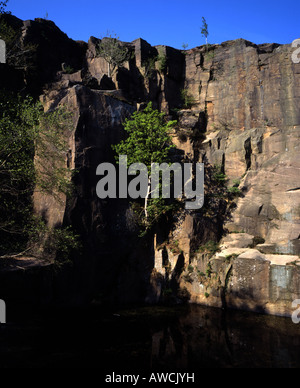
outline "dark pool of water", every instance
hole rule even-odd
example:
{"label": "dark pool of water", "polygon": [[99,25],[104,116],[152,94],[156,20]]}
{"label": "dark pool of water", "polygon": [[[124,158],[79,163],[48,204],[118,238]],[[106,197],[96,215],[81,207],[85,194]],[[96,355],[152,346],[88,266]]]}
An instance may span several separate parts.
{"label": "dark pool of water", "polygon": [[197,306],[132,308],[106,311],[99,305],[87,308],[74,310],[59,309],[41,312],[25,309],[22,313],[17,308],[8,312],[9,325],[0,327],[0,364],[2,368],[13,367],[35,368],[40,367],[82,367],[97,368],[106,374],[112,371],[119,373],[137,373],[154,371],[165,372],[187,371],[196,373],[203,368],[300,368],[300,325],[293,324],[291,319],[265,316],[233,311],[225,311]]}

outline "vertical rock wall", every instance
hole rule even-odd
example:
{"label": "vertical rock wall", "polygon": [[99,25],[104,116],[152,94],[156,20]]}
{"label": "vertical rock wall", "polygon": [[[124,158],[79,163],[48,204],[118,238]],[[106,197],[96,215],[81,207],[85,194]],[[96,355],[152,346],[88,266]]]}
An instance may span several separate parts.
{"label": "vertical rock wall", "polygon": [[[50,225],[73,224],[84,240],[86,256],[77,269],[81,274],[80,288],[90,295],[105,292],[111,299],[125,302],[141,300],[158,301],[167,280],[178,288],[180,283],[189,291],[191,300],[212,305],[226,305],[239,308],[263,306],[264,311],[274,313],[287,313],[290,298],[298,296],[299,276],[297,261],[300,250],[300,183],[299,179],[300,79],[300,65],[292,62],[292,46],[274,44],[256,45],[242,39],[212,46],[183,51],[164,46],[153,47],[141,39],[124,44],[131,54],[127,62],[113,74],[111,80],[107,76],[107,64],[103,58],[97,57],[96,47],[100,40],[92,37],[88,43],[72,41],[51,22],[40,19],[23,22],[14,18],[13,22],[21,29],[20,43],[34,45],[33,67],[24,71],[22,79],[15,81],[15,88],[42,95],[42,100],[46,109],[65,104],[73,112],[74,131],[69,143],[68,162],[79,171],[74,179],[76,194],[71,201],[63,197],[59,204],[50,198],[35,193],[35,207],[38,212],[46,214]],[[163,225],[158,228],[156,239],[142,240],[138,239],[130,206],[126,200],[102,201],[96,197],[96,167],[100,162],[114,162],[111,146],[125,136],[121,123],[135,111],[141,108],[149,101],[179,122],[174,137],[174,143],[188,161],[205,163],[208,168],[216,166],[227,175],[229,187],[237,185],[242,193],[225,224],[223,200],[212,210],[213,216],[202,219],[201,213],[181,214],[171,234],[167,237]],[[220,256],[197,253],[197,244],[220,240],[225,231],[232,234],[222,239]],[[215,271],[217,283],[212,283],[209,276],[201,277],[209,264],[209,274]],[[5,74],[18,74],[12,66],[2,65]],[[181,273],[190,265],[199,272]],[[72,67],[72,74],[67,74],[65,66]],[[277,261],[267,255],[277,255]],[[162,249],[163,238],[168,240]],[[5,87],[5,76],[0,80]]]}

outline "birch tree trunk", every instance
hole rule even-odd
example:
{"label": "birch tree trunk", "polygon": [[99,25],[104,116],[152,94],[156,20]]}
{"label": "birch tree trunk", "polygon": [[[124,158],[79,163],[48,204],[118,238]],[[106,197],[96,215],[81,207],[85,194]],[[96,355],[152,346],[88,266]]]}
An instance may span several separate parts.
{"label": "birch tree trunk", "polygon": [[147,211],[148,203],[151,191],[151,178],[149,178],[148,183],[148,187],[147,194],[145,200],[145,205],[144,209],[146,220],[147,222],[148,218],[148,209]]}

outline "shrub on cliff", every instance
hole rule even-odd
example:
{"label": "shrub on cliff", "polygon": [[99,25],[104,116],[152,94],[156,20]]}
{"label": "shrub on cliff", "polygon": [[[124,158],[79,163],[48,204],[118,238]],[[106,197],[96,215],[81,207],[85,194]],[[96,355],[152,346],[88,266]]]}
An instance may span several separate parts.
{"label": "shrub on cliff", "polygon": [[65,164],[67,146],[66,139],[67,134],[71,127],[70,116],[62,109],[45,114],[40,103],[36,103],[30,98],[23,99],[19,96],[0,91],[0,218],[0,254],[18,252],[27,247],[28,239],[28,226],[32,221],[33,210],[32,197],[34,190],[43,191],[53,195],[69,191],[70,173]]}
{"label": "shrub on cliff", "polygon": [[167,57],[163,51],[161,50],[159,50],[159,54],[157,58],[157,59],[159,66],[159,71],[163,74],[165,74],[167,71],[168,64]]}
{"label": "shrub on cliff", "polygon": [[24,40],[22,38],[22,27],[19,22],[17,18],[6,13],[2,14],[0,13],[0,39],[4,40],[6,44],[6,63],[11,66],[17,69],[28,71],[30,69],[34,70],[34,60],[37,50],[37,45],[29,43],[24,43]]}
{"label": "shrub on cliff", "polygon": [[119,39],[116,34],[112,35],[113,34],[109,34],[102,39],[98,46],[96,50],[98,56],[103,57],[107,61],[108,65],[108,77],[111,77],[116,68],[121,66],[128,60],[130,56],[128,48],[122,45]]}
{"label": "shrub on cliff", "polygon": [[195,105],[196,102],[194,98],[189,92],[187,89],[182,89],[181,92],[181,98],[184,110],[185,109],[191,109],[193,105]]}

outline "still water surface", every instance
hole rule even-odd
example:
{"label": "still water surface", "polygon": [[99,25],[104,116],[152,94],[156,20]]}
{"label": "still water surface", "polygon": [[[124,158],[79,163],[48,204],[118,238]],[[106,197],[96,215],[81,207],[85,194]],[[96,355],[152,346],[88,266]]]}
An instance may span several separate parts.
{"label": "still water surface", "polygon": [[0,359],[1,367],[23,367],[27,368],[44,367],[88,367],[97,368],[104,373],[114,372],[118,373],[166,372],[186,371],[198,373],[201,368],[296,368],[300,367],[300,325],[293,324],[291,319],[265,316],[233,311],[226,311],[198,306],[132,308],[105,312],[101,306],[93,306],[86,309],[74,310],[56,310],[39,312],[15,310],[11,312],[8,325],[0,328]]}

